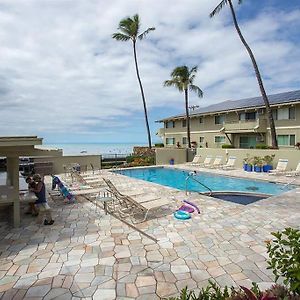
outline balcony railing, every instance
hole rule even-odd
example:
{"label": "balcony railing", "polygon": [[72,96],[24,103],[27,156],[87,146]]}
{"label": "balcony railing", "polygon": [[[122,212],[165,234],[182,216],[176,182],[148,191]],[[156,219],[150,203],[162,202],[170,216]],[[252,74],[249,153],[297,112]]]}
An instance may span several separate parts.
{"label": "balcony railing", "polygon": [[244,132],[266,132],[267,128],[267,123],[265,119],[259,119],[255,120],[249,120],[234,122],[226,122],[224,125],[224,129],[227,133]]}

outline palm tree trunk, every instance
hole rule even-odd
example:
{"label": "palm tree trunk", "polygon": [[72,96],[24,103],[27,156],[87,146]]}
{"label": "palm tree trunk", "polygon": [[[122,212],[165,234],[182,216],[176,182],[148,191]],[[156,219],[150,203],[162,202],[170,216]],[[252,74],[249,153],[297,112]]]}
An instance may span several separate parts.
{"label": "palm tree trunk", "polygon": [[148,145],[150,150],[152,146],[151,143],[151,137],[149,124],[148,119],[146,102],[144,93],[142,84],[139,73],[137,58],[136,49],[136,44],[134,40],[133,44],[134,56],[136,72],[139,84],[142,97],[144,111],[146,127],[147,131],[148,139]]}
{"label": "palm tree trunk", "polygon": [[233,19],[234,25],[238,34],[240,39],[245,47],[251,59],[259,86],[262,97],[265,104],[266,110],[267,115],[271,132],[272,146],[273,148],[277,149],[278,147],[277,139],[276,134],[275,125],[272,113],[269,102],[263,83],[258,66],[257,64],[253,53],[242,34],[238,24],[237,21],[235,13],[231,0],[228,0],[230,7]]}
{"label": "palm tree trunk", "polygon": [[188,90],[186,89],[184,90],[185,94],[185,102],[186,116],[187,130],[187,134],[188,148],[191,148],[190,131],[190,121],[188,105]]}

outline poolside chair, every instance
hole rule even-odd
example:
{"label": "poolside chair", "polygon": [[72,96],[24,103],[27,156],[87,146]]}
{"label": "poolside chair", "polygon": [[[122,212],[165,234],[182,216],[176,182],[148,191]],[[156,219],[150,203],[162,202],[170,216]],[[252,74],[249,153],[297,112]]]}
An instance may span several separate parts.
{"label": "poolside chair", "polygon": [[230,170],[234,169],[236,160],[236,157],[232,156],[231,155],[228,159],[227,163],[226,164],[221,166],[222,169],[226,170]]}
{"label": "poolside chair", "polygon": [[212,155],[208,155],[203,162],[198,164],[200,166],[205,167],[209,167],[211,164],[213,157]]}
{"label": "poolside chair", "polygon": [[276,169],[272,170],[269,171],[269,175],[284,175],[282,174],[286,173],[286,169],[288,164],[288,159],[279,159],[277,165]]}
{"label": "poolside chair", "polygon": [[222,164],[223,157],[221,156],[216,156],[215,160],[214,160],[213,164],[208,166],[210,168],[219,168]]}
{"label": "poolside chair", "polygon": [[192,162],[187,163],[187,165],[191,165],[191,166],[195,165],[199,165],[201,157],[200,155],[195,155],[192,161]]}
{"label": "poolside chair", "polygon": [[[158,198],[150,198],[143,196],[132,197],[127,195],[122,194],[109,179],[103,178],[104,182],[108,185],[107,191],[112,194],[115,199],[113,206],[108,206],[107,208],[108,212],[111,212],[118,215],[120,218],[124,218],[129,217],[132,219],[133,223],[138,223],[143,222],[146,220],[150,210],[158,208],[163,206],[169,204],[169,200]],[[142,219],[138,222],[136,219],[136,215],[143,215]]]}
{"label": "poolside chair", "polygon": [[295,170],[290,171],[286,172],[286,176],[288,177],[295,176],[300,176],[300,162],[299,162]]}

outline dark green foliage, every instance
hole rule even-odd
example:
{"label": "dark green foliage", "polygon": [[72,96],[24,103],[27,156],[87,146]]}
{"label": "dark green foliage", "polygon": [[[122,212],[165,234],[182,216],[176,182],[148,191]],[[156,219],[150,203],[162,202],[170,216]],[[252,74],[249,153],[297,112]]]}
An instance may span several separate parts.
{"label": "dark green foliage", "polygon": [[276,232],[271,234],[276,238],[272,242],[268,243],[267,247],[267,251],[270,258],[268,262],[269,266],[268,268],[273,270],[273,274],[275,275],[275,279],[276,283],[280,276],[284,278],[284,283],[294,294],[300,295],[300,230],[291,228],[287,228],[282,232]]}
{"label": "dark green foliage", "polygon": [[224,149],[226,149],[229,148],[227,149],[232,148],[236,148],[231,144],[223,144],[222,147]]}
{"label": "dark green foliage", "polygon": [[254,147],[257,149],[269,149],[269,147],[265,144],[258,144]]}
{"label": "dark green foliage", "polygon": [[155,147],[164,147],[164,144],[162,143],[155,143]]}

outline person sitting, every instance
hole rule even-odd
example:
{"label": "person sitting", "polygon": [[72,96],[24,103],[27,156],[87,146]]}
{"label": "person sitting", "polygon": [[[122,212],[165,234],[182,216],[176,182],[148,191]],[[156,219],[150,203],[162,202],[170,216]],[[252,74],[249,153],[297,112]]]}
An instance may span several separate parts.
{"label": "person sitting", "polygon": [[[36,184],[34,188],[30,188],[31,191],[35,193],[36,197],[38,198],[35,203],[38,208],[39,212],[38,218],[37,219],[37,223],[40,224],[42,223],[44,218],[44,225],[51,225],[55,222],[53,221],[51,213],[51,209],[47,201],[46,194],[46,188],[44,182],[43,182],[41,177],[39,174],[35,174],[34,176],[33,174],[33,180]],[[45,218],[46,215],[46,220]]]}
{"label": "person sitting", "polygon": [[[34,202],[29,202],[28,205],[29,203],[29,208],[27,212],[25,213],[27,214],[31,214],[32,216],[36,216],[38,215],[38,211],[36,207]],[[32,177],[30,176],[28,176],[25,181],[28,185],[28,190],[30,191],[31,188],[35,188],[36,185]]]}

